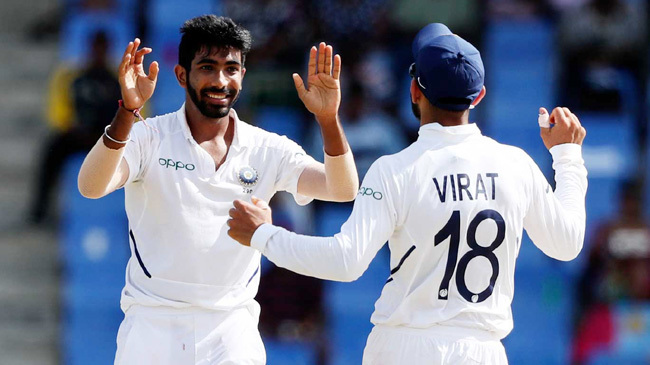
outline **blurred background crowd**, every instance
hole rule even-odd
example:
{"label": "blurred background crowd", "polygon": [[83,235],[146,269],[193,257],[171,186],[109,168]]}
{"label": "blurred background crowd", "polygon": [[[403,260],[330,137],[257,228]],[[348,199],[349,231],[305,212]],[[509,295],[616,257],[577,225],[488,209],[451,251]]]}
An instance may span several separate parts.
{"label": "blurred background crowd", "polygon": [[[84,156],[113,117],[120,96],[115,69],[126,44],[136,36],[154,51],[144,62],[159,61],[161,68],[157,88],[145,114],[154,115],[176,111],[184,100],[184,91],[176,82],[173,72],[182,22],[194,16],[210,13],[229,16],[252,31],[253,47],[247,58],[243,94],[235,107],[242,120],[291,138],[322,162],[323,150],[318,126],[297,97],[290,74],[305,73],[309,47],[322,40],[332,44],[343,60],[341,117],[361,178],[377,157],[399,151],[417,138],[419,124],[410,111],[408,67],[412,61],[410,46],[414,34],[429,22],[441,22],[479,48],[485,65],[487,97],[469,116],[489,137],[524,148],[552,181],[551,160],[541,141],[536,121],[538,107],[568,106],[578,115],[588,132],[583,151],[589,174],[587,201],[587,235],[584,249],[577,260],[565,264],[546,257],[527,239],[522,242],[515,279],[514,330],[504,341],[511,364],[650,364],[650,234],[648,192],[648,118],[649,6],[645,0],[66,0],[39,0],[0,4],[4,26],[0,26],[0,36],[5,46],[1,84],[3,122],[0,128],[0,230],[0,306],[9,310],[0,315],[0,364],[112,364],[117,329],[122,317],[118,302],[130,249],[121,191],[95,202],[80,197],[76,189],[76,174]],[[258,299],[262,306],[261,325],[270,364],[359,364],[370,326],[369,317],[389,272],[387,248],[383,248],[362,278],[353,283],[330,283],[293,274],[265,260]],[[301,208],[281,193],[272,202],[275,223],[304,234],[334,235],[351,210],[351,205],[316,202]]]}

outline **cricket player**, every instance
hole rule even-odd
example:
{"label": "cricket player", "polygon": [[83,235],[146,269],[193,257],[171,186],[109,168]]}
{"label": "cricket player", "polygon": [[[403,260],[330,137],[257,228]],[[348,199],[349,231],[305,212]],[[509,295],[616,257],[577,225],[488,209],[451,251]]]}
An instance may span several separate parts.
{"label": "cricket player", "polygon": [[138,38],[127,46],[118,70],[122,99],[113,121],[86,158],[79,173],[78,188],[85,197],[98,198],[124,186],[132,255],[126,268],[126,281],[120,304],[125,314],[117,339],[116,364],[265,364],[265,352],[257,326],[260,309],[254,299],[260,279],[260,251],[239,245],[227,235],[228,211],[234,199],[250,200],[253,195],[268,200],[279,190],[291,192],[299,204],[306,204],[313,198],[334,201],[351,201],[358,191],[357,171],[339,120],[341,58],[324,42],[310,50],[307,89],[300,76],[293,74],[297,91],[306,108],[314,114],[321,128],[326,156],[323,165],[310,157],[294,142],[241,121],[232,107],[240,95],[246,69],[243,62],[252,42],[249,32],[228,18],[206,15],[184,22],[179,49],[179,62],[174,71],[180,85],[186,90],[184,103],[178,111],[133,124],[139,112],[154,91],[159,70],[156,62],[151,63],[148,74],[144,73],[143,60],[151,48],[141,48]]}
{"label": "cricket player", "polygon": [[[483,63],[477,49],[441,24],[429,24],[418,33],[412,45],[414,63],[411,67],[412,81],[410,91],[415,113],[421,122],[418,140],[400,153],[379,158],[369,170],[359,191],[350,217],[335,237],[311,237],[292,233],[270,224],[270,211],[263,201],[235,201],[230,213],[229,234],[243,244],[257,249],[277,265],[305,275],[337,281],[353,281],[362,275],[377,252],[387,240],[391,251],[391,270],[371,318],[374,327],[368,339],[363,358],[363,364],[507,364],[507,359],[501,341],[513,328],[511,305],[513,297],[515,264],[524,228],[537,247],[549,256],[561,260],[572,260],[582,249],[585,229],[586,170],[581,157],[581,145],[586,133],[576,116],[565,108],[557,108],[550,114],[550,125],[541,128],[541,138],[552,155],[557,186],[554,192],[538,167],[525,152],[483,136],[477,126],[468,122],[469,109],[478,104],[485,95]],[[540,126],[549,116],[546,110],[541,108]]]}

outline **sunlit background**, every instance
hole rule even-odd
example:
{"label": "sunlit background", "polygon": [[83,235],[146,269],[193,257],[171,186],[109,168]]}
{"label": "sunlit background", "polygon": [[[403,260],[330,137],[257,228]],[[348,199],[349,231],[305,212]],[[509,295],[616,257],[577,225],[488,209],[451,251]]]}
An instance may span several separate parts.
{"label": "sunlit background", "polygon": [[[117,106],[115,67],[125,45],[136,36],[154,50],[144,62],[159,61],[161,69],[157,88],[146,109],[147,116],[176,111],[184,101],[184,90],[176,83],[172,70],[177,61],[178,29],[190,17],[210,13],[229,16],[249,29],[255,42],[247,59],[243,93],[236,107],[241,119],[291,138],[322,161],[322,145],[316,123],[297,98],[290,74],[305,73],[309,47],[322,40],[332,44],[343,60],[343,99],[340,114],[362,178],[375,158],[399,151],[417,138],[418,123],[410,112],[408,66],[412,61],[410,46],[414,34],[429,22],[441,22],[480,48],[486,68],[487,96],[469,117],[486,135],[528,151],[552,182],[551,159],[539,138],[537,107],[569,106],[578,115],[588,132],[583,151],[589,173],[587,236],[584,250],[576,261],[566,263],[547,258],[526,238],[522,243],[515,276],[514,329],[504,342],[511,364],[650,364],[650,226],[648,222],[647,129],[648,4],[643,0],[215,0],[30,0],[0,2],[0,113],[0,364],[112,364],[117,330],[123,315],[118,306],[130,246],[121,190],[96,202],[82,198],[76,190],[76,175],[84,155],[110,121]],[[362,278],[353,283],[334,283],[298,276],[264,261],[258,301],[262,304],[261,327],[270,364],[359,364],[370,327],[369,317],[389,272],[388,250],[382,249]],[[351,211],[351,204],[314,203],[302,209],[281,193],[273,200],[274,222],[298,232],[319,235],[333,235]]]}

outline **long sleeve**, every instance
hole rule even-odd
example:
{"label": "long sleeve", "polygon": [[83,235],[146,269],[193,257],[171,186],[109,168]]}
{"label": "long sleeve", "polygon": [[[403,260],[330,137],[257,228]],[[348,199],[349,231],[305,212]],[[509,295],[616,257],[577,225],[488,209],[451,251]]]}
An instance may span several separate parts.
{"label": "long sleeve", "polygon": [[555,171],[556,189],[553,193],[545,178],[537,166],[533,164],[533,173],[532,192],[530,198],[530,206],[527,214],[524,219],[524,227],[535,245],[541,249],[548,256],[565,261],[574,259],[579,253],[583,246],[586,225],[585,198],[587,186],[587,173],[581,154],[581,146],[574,144],[564,144],[553,147],[550,151],[553,158],[553,167]]}
{"label": "long sleeve", "polygon": [[265,225],[259,227],[252,239],[251,246],[259,250],[277,265],[301,274],[336,281],[353,281],[362,275],[378,251],[391,236],[395,228],[397,214],[394,207],[388,181],[380,172],[379,163],[375,163],[369,171],[356,199],[352,213],[342,227],[341,232],[332,237],[314,237],[296,234],[275,226]]}

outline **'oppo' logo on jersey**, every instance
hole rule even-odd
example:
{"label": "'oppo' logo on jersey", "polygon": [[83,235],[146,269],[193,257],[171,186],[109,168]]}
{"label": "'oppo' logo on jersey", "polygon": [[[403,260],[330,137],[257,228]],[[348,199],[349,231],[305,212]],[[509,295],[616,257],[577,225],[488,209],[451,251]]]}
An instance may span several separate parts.
{"label": "'oppo' logo on jersey", "polygon": [[195,165],[193,164],[186,164],[180,161],[174,161],[170,159],[159,158],[159,163],[161,166],[165,166],[165,168],[173,168],[176,170],[181,169],[185,169],[189,171],[191,171],[195,170]]}
{"label": "'oppo' logo on jersey", "polygon": [[376,200],[380,200],[384,197],[382,193],[378,191],[374,191],[372,188],[360,187],[359,192],[358,190],[358,195],[365,196],[371,196]]}

